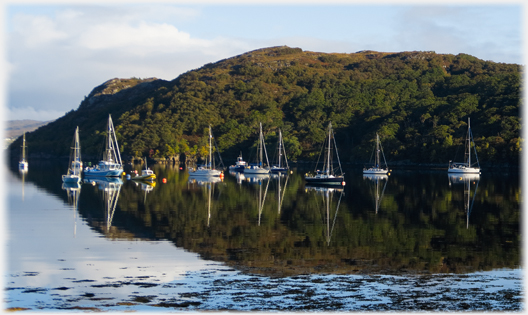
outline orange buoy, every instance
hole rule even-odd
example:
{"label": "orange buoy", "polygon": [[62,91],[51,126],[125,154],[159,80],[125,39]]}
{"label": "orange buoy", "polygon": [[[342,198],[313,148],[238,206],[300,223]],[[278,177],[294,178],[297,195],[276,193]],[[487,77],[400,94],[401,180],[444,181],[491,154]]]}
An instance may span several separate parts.
{"label": "orange buoy", "polygon": [[342,186],[344,186],[346,185],[345,181],[342,181],[341,185],[342,183]]}
{"label": "orange buoy", "polygon": [[163,178],[162,181],[164,183],[168,182],[167,181],[166,178]]}

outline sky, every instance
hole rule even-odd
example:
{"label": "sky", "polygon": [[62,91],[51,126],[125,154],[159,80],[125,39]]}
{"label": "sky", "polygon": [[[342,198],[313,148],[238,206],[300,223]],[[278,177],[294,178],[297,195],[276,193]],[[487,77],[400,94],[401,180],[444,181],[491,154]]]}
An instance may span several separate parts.
{"label": "sky", "polygon": [[4,19],[2,35],[4,44],[3,58],[2,117],[6,120],[32,119],[45,121],[57,119],[69,111],[76,109],[93,88],[112,78],[156,78],[171,80],[186,72],[214,62],[260,48],[283,45],[301,48],[305,51],[351,53],[363,50],[372,50],[384,52],[419,51],[433,51],[444,54],[456,54],[463,53],[494,62],[523,64],[523,13],[526,9],[522,1],[482,2],[431,2],[427,5],[410,2],[360,2],[350,1],[304,2],[272,0],[247,4],[234,2],[196,1],[127,2],[111,1],[107,4],[94,0],[89,3],[77,4],[67,1],[42,2],[19,1],[5,2],[2,6]]}

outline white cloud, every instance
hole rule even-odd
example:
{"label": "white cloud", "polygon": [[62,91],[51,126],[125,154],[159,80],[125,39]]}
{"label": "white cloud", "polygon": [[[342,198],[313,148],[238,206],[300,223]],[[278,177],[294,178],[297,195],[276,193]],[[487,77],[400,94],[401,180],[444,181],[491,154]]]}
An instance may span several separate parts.
{"label": "white cloud", "polygon": [[57,29],[56,22],[47,17],[43,16],[18,15],[14,19],[13,23],[15,27],[18,36],[23,39],[28,48],[34,48],[40,45],[49,43],[53,41],[63,39],[67,37],[66,33]]}
{"label": "white cloud", "polygon": [[[152,48],[166,52],[181,51],[190,48],[211,46],[206,40],[192,39],[190,34],[179,31],[173,25],[148,23],[142,21],[136,26],[120,23],[107,23],[95,25],[80,35],[79,42],[79,46],[91,49],[98,49],[131,48],[143,50]],[[131,49],[130,53],[136,53],[137,51]]]}
{"label": "white cloud", "polygon": [[[313,51],[350,53],[366,49],[385,51],[434,50],[440,53],[467,53],[483,59],[514,63],[521,53],[515,54],[515,47],[520,47],[520,38],[511,8],[500,10],[481,10],[470,7],[415,6],[367,8],[364,12],[369,17],[360,20],[350,19],[350,13],[357,12],[356,7],[341,7],[338,15],[331,6],[319,7],[259,7],[260,11],[248,6],[217,7],[203,6],[185,6],[162,4],[126,4],[122,5],[66,6],[50,6],[28,10],[21,5],[8,16],[7,60],[11,66],[8,75],[8,106],[12,115],[33,114],[30,108],[36,112],[61,113],[77,108],[81,100],[96,86],[111,78],[150,77],[172,80],[182,73],[222,59],[263,47],[285,45]],[[299,12],[299,8],[320,18],[316,21],[297,20],[290,12]],[[274,14],[280,20],[270,24],[265,15]],[[494,22],[492,30],[485,26]]]}
{"label": "white cloud", "polygon": [[25,13],[19,13],[12,17],[11,33],[8,38],[7,60],[12,66],[8,78],[9,94],[7,100],[11,119],[43,119],[57,118],[72,109],[76,109],[83,98],[96,86],[114,77],[126,78],[133,77],[155,77],[167,80],[171,80],[186,71],[200,67],[205,64],[247,51],[249,47],[245,42],[223,37],[216,37],[211,39],[195,38],[190,33],[182,31],[169,22],[188,21],[200,15],[198,10],[160,5],[130,5],[121,7],[107,6],[77,6],[57,9],[53,14],[42,15]]}

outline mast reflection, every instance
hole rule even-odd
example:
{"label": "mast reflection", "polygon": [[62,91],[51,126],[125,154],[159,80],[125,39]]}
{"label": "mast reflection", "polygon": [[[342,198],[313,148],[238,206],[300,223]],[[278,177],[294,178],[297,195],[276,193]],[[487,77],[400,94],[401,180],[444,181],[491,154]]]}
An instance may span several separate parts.
{"label": "mast reflection", "polygon": [[[388,176],[386,175],[372,174],[364,174],[363,177],[364,180],[368,180],[373,182],[374,184],[372,188],[373,190],[374,199],[375,207],[375,213],[377,214],[379,210],[384,194],[388,180]],[[382,184],[383,181],[383,188],[381,182]]]}
{"label": "mast reflection", "polygon": [[[455,184],[464,184],[464,208],[466,215],[466,228],[470,227],[469,226],[469,217],[472,211],[476,194],[477,192],[480,179],[480,174],[448,174],[449,182],[450,187]],[[472,186],[474,186],[473,195],[472,192]]]}
{"label": "mast reflection", "polygon": [[[341,200],[344,193],[343,187],[330,187],[316,186],[306,185],[305,187],[306,191],[315,191],[316,195],[320,195],[323,197],[323,201],[325,212],[326,213],[322,215],[325,217],[326,229],[326,238],[327,246],[329,246],[335,225],[337,216],[339,209]],[[330,205],[334,196],[338,194],[339,192],[339,197],[332,222],[332,224],[330,227],[330,219],[331,215],[330,210]]]}
{"label": "mast reflection", "polygon": [[221,177],[209,176],[200,176],[196,177],[189,177],[189,181],[188,182],[193,185],[197,185],[203,188],[205,188],[205,191],[208,197],[208,208],[207,223],[207,227],[210,227],[211,209],[212,204],[211,200],[214,193],[214,188],[216,183],[219,183],[223,181]]}
{"label": "mast reflection", "polygon": [[74,237],[76,237],[77,217],[77,215],[79,199],[81,191],[81,186],[79,182],[63,182],[62,187],[62,189],[66,191],[68,198],[68,204],[72,207],[73,211],[74,219]]}
{"label": "mast reflection", "polygon": [[120,178],[110,177],[91,177],[88,179],[84,179],[84,182],[91,184],[95,187],[97,184],[98,189],[103,191],[103,197],[105,205],[106,227],[106,232],[109,232],[117,204],[120,192],[123,182]]}

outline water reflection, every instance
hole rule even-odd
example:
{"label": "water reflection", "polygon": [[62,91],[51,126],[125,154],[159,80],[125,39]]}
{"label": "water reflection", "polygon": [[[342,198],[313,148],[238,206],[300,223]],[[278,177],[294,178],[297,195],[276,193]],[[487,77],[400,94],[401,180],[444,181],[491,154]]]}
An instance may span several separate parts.
{"label": "water reflection", "polygon": [[374,200],[375,213],[377,214],[381,205],[385,191],[388,181],[388,176],[386,175],[370,174],[364,174],[362,179],[368,180],[371,182],[373,182],[372,193]]}
{"label": "water reflection", "polygon": [[[247,178],[248,178],[251,183],[258,183],[259,188],[258,191],[258,226],[262,225],[261,224],[261,218],[263,209],[267,194],[270,181],[270,176],[266,174],[267,175],[248,174]],[[263,194],[263,189],[264,181],[266,186],[264,192]]]}
{"label": "water reflection", "polygon": [[[287,187],[289,176],[289,174],[285,173],[287,174],[280,172],[282,173],[274,173],[271,175],[277,185],[277,206],[279,215],[280,215],[283,202]],[[284,179],[284,185],[282,188],[281,184]]]}
{"label": "water reflection", "polygon": [[[325,217],[324,223],[326,223],[326,241],[328,247],[330,244],[331,238],[335,225],[337,216],[341,202],[344,193],[344,189],[341,187],[329,188],[331,187],[306,186],[306,191],[315,191],[317,196],[318,195],[322,197],[322,203],[324,204],[322,217]],[[330,206],[332,202],[333,197],[338,194],[339,196],[336,207],[331,212]],[[332,223],[330,226],[331,216],[333,211],[333,216]]]}
{"label": "water reflection", "polygon": [[91,177],[87,179],[84,179],[84,182],[95,186],[97,185],[98,190],[103,192],[103,198],[105,207],[106,227],[106,232],[109,233],[112,225],[112,222],[117,205],[121,188],[123,184],[122,178],[110,177]]}
{"label": "water reflection", "polygon": [[19,168],[19,173],[21,177],[22,195],[22,201],[24,201],[24,196],[25,178],[28,171],[28,169],[26,168]]}
{"label": "water reflection", "polygon": [[80,182],[63,182],[62,187],[62,189],[66,191],[68,199],[68,205],[72,207],[73,211],[74,227],[74,237],[76,236],[77,228],[77,216],[79,199],[81,191],[81,186]]}
{"label": "water reflection", "polygon": [[[177,247],[200,255],[205,258],[244,268],[252,268],[251,272],[266,272],[282,274],[296,274],[307,272],[394,272],[404,270],[416,272],[463,272],[503,267],[514,267],[520,264],[520,234],[519,229],[520,192],[518,177],[500,174],[470,180],[470,193],[463,195],[464,185],[456,184],[458,178],[450,178],[450,185],[446,185],[445,172],[395,172],[389,177],[364,177],[361,172],[347,171],[346,187],[331,188],[306,186],[301,171],[279,176],[232,174],[221,183],[220,178],[204,179],[199,178],[189,179],[187,172],[161,165],[154,165],[155,173],[168,180],[155,186],[130,180],[113,182],[106,179],[91,179],[83,185],[83,198],[78,198],[78,211],[83,220],[95,230],[110,239],[169,240]],[[67,200],[61,185],[60,175],[63,168],[33,167],[28,179],[46,192]],[[481,215],[472,218],[472,225],[461,224],[460,216],[468,217],[475,207]],[[100,205],[102,199],[105,203],[103,216]],[[124,233],[108,233],[117,228]]]}
{"label": "water reflection", "polygon": [[480,180],[480,174],[452,174],[448,174],[449,182],[449,186],[459,184],[463,184],[464,190],[464,210],[466,214],[466,228],[469,228],[469,218],[472,211]]}
{"label": "water reflection", "polygon": [[223,182],[223,180],[221,177],[209,176],[199,176],[197,177],[189,177],[189,183],[192,185],[197,185],[202,188],[207,196],[207,227],[210,227],[211,212],[212,202],[212,195],[213,197],[216,184]]}

